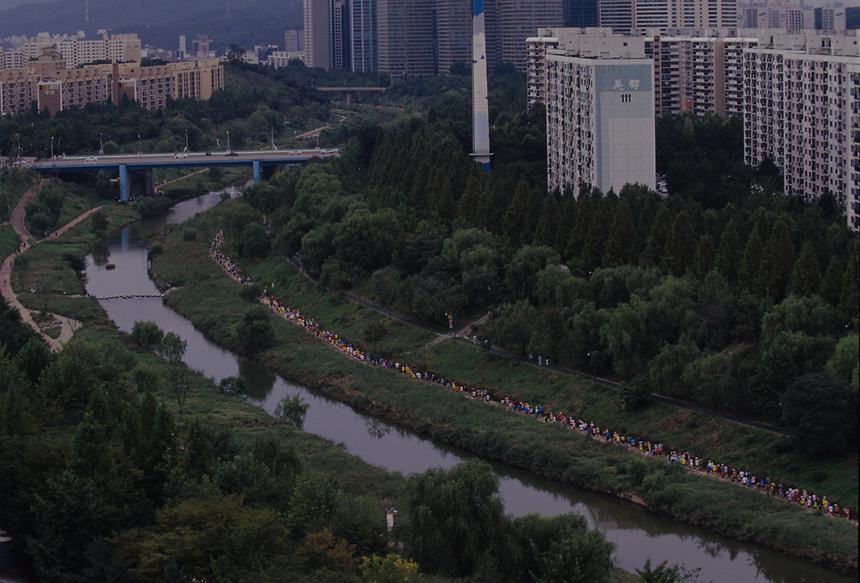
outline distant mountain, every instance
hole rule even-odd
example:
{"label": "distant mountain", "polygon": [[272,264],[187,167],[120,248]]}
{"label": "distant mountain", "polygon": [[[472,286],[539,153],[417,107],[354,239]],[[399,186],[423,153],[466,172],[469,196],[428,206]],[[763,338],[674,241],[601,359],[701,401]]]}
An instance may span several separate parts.
{"label": "distant mountain", "polygon": [[175,50],[179,32],[184,31],[189,37],[189,42],[196,34],[207,34],[219,48],[235,43],[243,47],[271,43],[282,44],[284,29],[302,27],[302,0],[89,0],[90,22],[84,22],[84,0],[0,0],[0,8],[22,2],[26,3],[0,10],[0,37],[41,32],[72,33],[82,29],[91,35],[99,29],[109,29],[115,32],[138,32],[145,43]]}

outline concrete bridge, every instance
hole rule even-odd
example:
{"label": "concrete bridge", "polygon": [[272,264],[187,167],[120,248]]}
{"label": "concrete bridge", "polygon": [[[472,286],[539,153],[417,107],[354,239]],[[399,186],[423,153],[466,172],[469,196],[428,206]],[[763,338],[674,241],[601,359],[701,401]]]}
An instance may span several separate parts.
{"label": "concrete bridge", "polygon": [[120,201],[125,202],[139,195],[150,195],[154,193],[152,170],[158,168],[176,168],[245,166],[251,167],[254,181],[258,182],[270,175],[280,166],[305,164],[315,159],[339,158],[339,149],[305,149],[300,150],[235,151],[217,152],[195,152],[171,154],[150,154],[98,156],[59,157],[29,162],[26,167],[43,174],[50,174],[105,170],[117,172],[119,177]]}

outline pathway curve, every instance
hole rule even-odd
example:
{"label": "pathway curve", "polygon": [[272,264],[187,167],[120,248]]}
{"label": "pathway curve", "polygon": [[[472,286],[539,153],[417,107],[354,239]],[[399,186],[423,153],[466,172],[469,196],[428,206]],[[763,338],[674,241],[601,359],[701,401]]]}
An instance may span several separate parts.
{"label": "pathway curve", "polygon": [[[30,312],[18,299],[12,287],[12,275],[15,259],[40,241],[33,242],[32,236],[26,228],[25,217],[26,206],[35,198],[48,181],[42,180],[26,192],[14,209],[11,221],[12,226],[20,240],[19,249],[6,258],[0,268],[0,292],[7,303],[12,307],[17,310],[23,322],[36,332],[45,342],[53,352],[59,352],[63,347],[73,336],[81,324],[76,320],[68,317],[55,314],[49,314],[60,327],[60,334],[56,340],[43,331]],[[83,213],[59,229],[47,236],[45,240],[56,240],[71,229],[83,222],[103,207],[96,207]]]}

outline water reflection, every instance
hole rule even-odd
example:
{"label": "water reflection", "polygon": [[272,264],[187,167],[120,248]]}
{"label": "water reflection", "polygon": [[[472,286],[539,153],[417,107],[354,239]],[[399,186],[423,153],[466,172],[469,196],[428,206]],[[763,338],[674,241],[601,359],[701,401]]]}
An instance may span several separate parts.
{"label": "water reflection", "polygon": [[[808,563],[759,546],[735,542],[668,519],[610,497],[584,491],[537,477],[529,473],[495,463],[506,511],[515,516],[533,513],[551,515],[572,512],[584,517],[590,526],[599,530],[616,546],[615,556],[618,566],[630,571],[643,566],[648,558],[653,563],[681,563],[690,568],[701,568],[702,581],[798,583],[851,580]],[[349,407],[287,382],[256,362],[245,360],[209,342],[185,319],[163,305],[159,298],[102,301],[102,305],[119,328],[128,331],[139,320],[155,321],[162,329],[178,334],[187,341],[186,363],[217,381],[232,376],[244,380],[249,401],[271,412],[285,396],[300,395],[310,406],[303,430],[345,445],[347,451],[376,466],[406,474],[418,473],[434,467],[449,468],[463,461],[468,455],[434,443],[386,422],[356,412]],[[141,235],[184,220],[218,203],[220,195],[215,193],[177,205],[167,217],[141,222],[108,241],[87,258],[87,291],[98,297],[155,293],[157,289],[147,275],[146,247]],[[117,268],[106,270],[108,260]]]}

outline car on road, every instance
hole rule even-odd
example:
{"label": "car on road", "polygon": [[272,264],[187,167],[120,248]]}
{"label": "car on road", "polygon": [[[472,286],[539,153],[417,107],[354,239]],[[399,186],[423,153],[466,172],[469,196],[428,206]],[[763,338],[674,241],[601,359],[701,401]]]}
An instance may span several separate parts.
{"label": "car on road", "polygon": [[94,162],[98,161],[98,157],[90,156],[92,157],[86,157],[84,160],[84,162]]}

